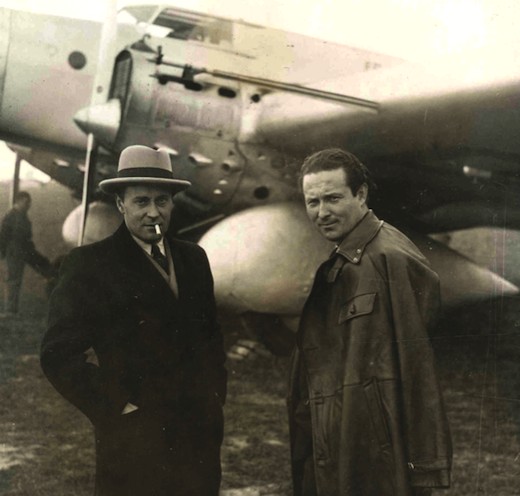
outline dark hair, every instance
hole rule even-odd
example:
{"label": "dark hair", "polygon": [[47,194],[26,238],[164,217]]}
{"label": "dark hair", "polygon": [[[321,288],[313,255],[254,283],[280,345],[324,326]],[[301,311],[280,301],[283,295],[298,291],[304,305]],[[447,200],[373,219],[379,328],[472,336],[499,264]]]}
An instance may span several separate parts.
{"label": "dark hair", "polygon": [[17,202],[25,199],[27,200],[31,200],[31,197],[29,193],[25,191],[18,191],[14,196],[14,201]]}
{"label": "dark hair", "polygon": [[114,189],[113,193],[112,194],[115,199],[119,198],[122,200],[124,200],[126,190],[126,186],[121,186],[119,187]]}
{"label": "dark hair", "polygon": [[302,185],[304,176],[308,174],[332,170],[341,169],[345,170],[347,186],[351,189],[353,195],[356,195],[359,189],[363,184],[367,185],[369,193],[377,188],[376,187],[366,166],[353,154],[344,150],[337,148],[331,148],[316,152],[306,157],[301,167],[300,176],[300,186]]}

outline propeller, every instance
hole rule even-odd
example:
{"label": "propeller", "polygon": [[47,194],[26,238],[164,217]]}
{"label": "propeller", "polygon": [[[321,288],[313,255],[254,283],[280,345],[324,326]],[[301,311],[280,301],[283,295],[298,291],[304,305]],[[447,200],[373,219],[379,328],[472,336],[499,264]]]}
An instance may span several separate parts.
{"label": "propeller", "polygon": [[[115,43],[117,31],[117,4],[116,0],[105,0],[104,5],[103,26],[102,26],[97,65],[89,108],[94,108],[98,105],[107,101],[111,77],[114,58]],[[84,240],[89,204],[92,198],[92,194],[94,187],[94,180],[99,150],[99,144],[93,133],[88,133],[87,144],[82,195],[82,212],[78,240],[78,245],[82,245]]]}

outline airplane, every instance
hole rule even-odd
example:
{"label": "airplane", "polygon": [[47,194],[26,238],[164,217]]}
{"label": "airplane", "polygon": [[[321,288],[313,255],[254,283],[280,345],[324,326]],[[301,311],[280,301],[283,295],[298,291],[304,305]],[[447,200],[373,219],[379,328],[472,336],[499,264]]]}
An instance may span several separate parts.
{"label": "airplane", "polygon": [[[379,187],[370,204],[379,216],[404,230],[427,256],[440,277],[444,308],[518,293],[518,287],[433,239],[430,234],[477,226],[520,227],[519,166],[520,156],[518,101],[520,97],[519,75],[511,68],[493,64],[485,69],[494,81],[468,80],[468,67],[460,63],[437,73],[421,71],[401,59],[245,22],[167,6],[139,5],[122,8],[117,17],[117,31],[106,44],[102,23],[11,10],[0,8],[0,135],[19,156],[73,190],[85,203],[70,214],[63,227],[64,236],[73,246],[80,236],[87,243],[109,235],[121,221],[112,201],[94,188],[98,181],[115,175],[118,152],[132,143],[168,149],[177,175],[194,183],[191,188],[175,197],[177,235],[196,240],[207,250],[214,275],[217,301],[222,308],[250,316],[255,323],[275,317],[294,330],[318,264],[326,258],[333,247],[315,232],[306,217],[298,184],[298,169],[305,155],[324,147],[342,147],[358,155],[371,170]],[[99,150],[93,167],[85,153],[85,133],[92,136]]]}

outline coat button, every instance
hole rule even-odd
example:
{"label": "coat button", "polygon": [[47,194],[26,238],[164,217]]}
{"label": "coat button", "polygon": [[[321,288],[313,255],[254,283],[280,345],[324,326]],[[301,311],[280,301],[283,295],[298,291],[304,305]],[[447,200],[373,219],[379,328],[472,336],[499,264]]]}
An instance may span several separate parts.
{"label": "coat button", "polygon": [[356,252],[356,253],[360,254],[362,250],[361,249],[357,249]]}
{"label": "coat button", "polygon": [[326,463],[325,460],[318,460],[317,463],[318,466],[321,467],[325,467]]}
{"label": "coat button", "polygon": [[357,263],[359,259],[357,258],[359,257],[354,257],[353,260],[353,262]]}

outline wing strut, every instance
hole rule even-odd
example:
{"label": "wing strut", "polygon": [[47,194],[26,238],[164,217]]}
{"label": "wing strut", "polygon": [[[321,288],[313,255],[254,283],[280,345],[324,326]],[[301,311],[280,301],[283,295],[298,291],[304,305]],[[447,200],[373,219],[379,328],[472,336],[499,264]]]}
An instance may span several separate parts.
{"label": "wing strut", "polygon": [[10,206],[12,207],[14,204],[15,197],[19,190],[20,178],[20,174],[21,160],[22,160],[18,152],[16,152],[15,157],[15,163],[14,168],[13,179],[10,191]]}

